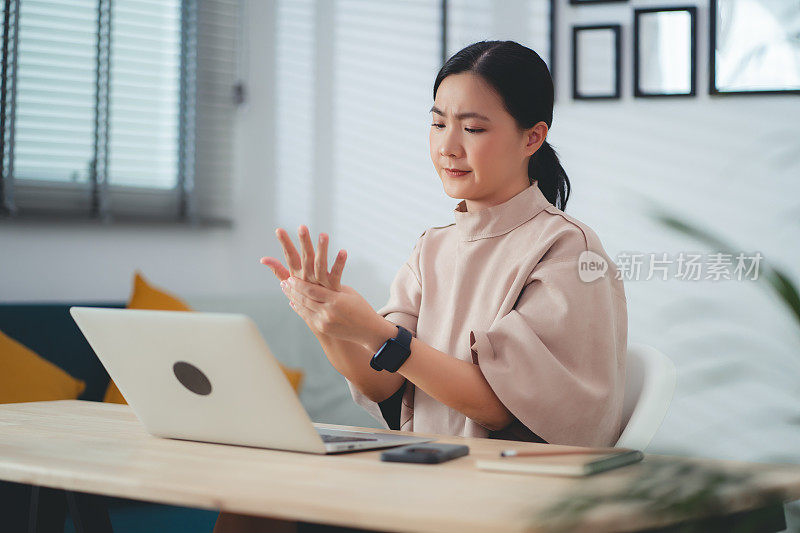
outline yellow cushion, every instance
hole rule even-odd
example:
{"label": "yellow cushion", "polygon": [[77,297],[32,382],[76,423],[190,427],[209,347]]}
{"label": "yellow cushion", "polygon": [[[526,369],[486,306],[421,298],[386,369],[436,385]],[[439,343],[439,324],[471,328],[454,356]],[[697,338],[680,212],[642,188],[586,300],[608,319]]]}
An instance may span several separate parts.
{"label": "yellow cushion", "polygon": [[[128,309],[144,309],[178,311],[193,311],[182,299],[162,289],[150,285],[137,270],[134,277],[133,291],[127,305]],[[303,370],[291,369],[279,363],[283,371],[289,380],[294,390],[298,394],[304,375]],[[110,382],[104,397],[104,402],[123,404],[127,403],[112,379]]]}
{"label": "yellow cushion", "polygon": [[135,271],[134,283],[132,292],[126,307],[130,309],[143,309],[156,310],[179,311],[191,311],[190,307],[180,299],[164,290],[153,286],[146,281],[139,271]]}
{"label": "yellow cushion", "polygon": [[82,380],[74,378],[56,365],[46,360],[30,349],[0,331],[0,403],[16,403],[21,402],[76,399],[83,393],[86,385]]}
{"label": "yellow cushion", "polygon": [[103,400],[105,402],[109,403],[128,404],[124,398],[113,380],[110,380],[106,391]]}
{"label": "yellow cushion", "polygon": [[300,388],[304,377],[304,373],[302,370],[289,368],[285,366],[279,362],[280,367],[288,379],[296,393],[299,393]]}

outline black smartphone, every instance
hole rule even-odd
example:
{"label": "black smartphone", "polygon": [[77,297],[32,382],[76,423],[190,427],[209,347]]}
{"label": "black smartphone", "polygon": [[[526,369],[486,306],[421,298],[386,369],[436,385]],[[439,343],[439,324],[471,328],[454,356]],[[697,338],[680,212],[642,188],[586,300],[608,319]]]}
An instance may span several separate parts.
{"label": "black smartphone", "polygon": [[464,445],[428,443],[426,444],[415,444],[398,447],[382,452],[381,457],[381,461],[433,464],[440,463],[469,454],[469,447]]}

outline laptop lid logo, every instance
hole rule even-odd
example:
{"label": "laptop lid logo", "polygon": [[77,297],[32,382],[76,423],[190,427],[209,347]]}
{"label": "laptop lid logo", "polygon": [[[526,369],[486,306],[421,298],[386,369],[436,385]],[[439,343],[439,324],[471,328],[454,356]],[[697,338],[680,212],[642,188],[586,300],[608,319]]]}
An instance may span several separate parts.
{"label": "laptop lid logo", "polygon": [[210,381],[207,377],[200,369],[193,365],[183,361],[178,361],[173,366],[173,372],[180,383],[189,390],[199,395],[210,395],[212,388]]}

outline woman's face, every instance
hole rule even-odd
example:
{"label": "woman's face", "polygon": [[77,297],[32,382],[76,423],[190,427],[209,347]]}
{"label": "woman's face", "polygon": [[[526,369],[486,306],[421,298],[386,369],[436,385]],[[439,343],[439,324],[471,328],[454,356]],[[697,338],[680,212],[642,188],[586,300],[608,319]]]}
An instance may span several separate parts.
{"label": "woman's face", "polygon": [[[547,133],[547,123],[540,122],[530,129],[521,131],[513,118],[505,109],[498,94],[477,75],[466,72],[448,76],[439,84],[433,108],[430,135],[430,156],[448,196],[466,201],[468,211],[475,211],[501,203],[516,195],[530,185],[527,173],[528,159],[542,145]],[[447,169],[469,171],[462,175],[450,174]]]}

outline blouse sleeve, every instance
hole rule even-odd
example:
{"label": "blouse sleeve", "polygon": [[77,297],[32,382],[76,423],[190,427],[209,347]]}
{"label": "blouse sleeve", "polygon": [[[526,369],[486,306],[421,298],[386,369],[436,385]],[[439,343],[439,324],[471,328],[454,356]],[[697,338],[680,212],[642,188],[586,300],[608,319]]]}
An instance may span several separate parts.
{"label": "blouse sleeve", "polygon": [[[399,269],[390,287],[390,293],[387,303],[376,312],[393,323],[409,330],[412,336],[416,336],[417,322],[422,297],[421,288],[419,261],[420,252],[425,233],[424,232],[417,241],[408,260]],[[399,419],[400,401],[391,401],[398,393],[380,404],[371,400],[354,386],[351,381],[345,378],[354,401],[364,409],[387,429],[400,429],[390,427],[384,414],[389,415],[389,419]],[[405,382],[398,391],[405,389]]]}
{"label": "blouse sleeve", "polygon": [[423,233],[416,243],[409,258],[401,267],[397,273],[390,287],[390,295],[386,304],[377,311],[378,314],[397,325],[403,326],[416,336],[417,322],[419,314],[422,294],[421,278],[419,262],[420,251],[425,233]]}
{"label": "blouse sleeve", "polygon": [[577,259],[547,259],[537,264],[528,278],[513,308],[496,320],[485,331],[471,330],[470,338],[473,362],[478,365],[496,395],[515,417],[534,433],[549,443],[592,446],[611,446],[619,436],[624,386],[624,361],[627,339],[627,312],[624,293],[613,278],[617,267],[612,263],[606,275],[588,283],[579,279]]}

